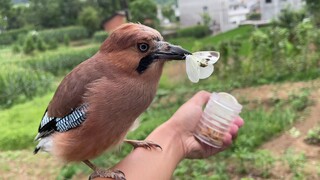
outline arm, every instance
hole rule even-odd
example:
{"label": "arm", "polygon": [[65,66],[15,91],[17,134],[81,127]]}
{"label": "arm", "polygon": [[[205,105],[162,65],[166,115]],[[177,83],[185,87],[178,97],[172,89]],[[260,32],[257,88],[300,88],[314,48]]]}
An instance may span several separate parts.
{"label": "arm", "polygon": [[[178,163],[185,158],[205,158],[224,150],[226,148],[232,143],[232,139],[237,135],[238,127],[242,126],[243,122],[242,118],[237,118],[232,126],[231,126],[229,134],[226,134],[224,141],[225,148],[219,149],[213,148],[198,142],[194,137],[193,133],[201,117],[202,111],[202,107],[206,104],[211,94],[203,91],[196,94],[195,96],[182,106],[179,109],[170,119],[155,130],[146,138],[146,140],[155,142],[162,147],[163,151],[157,150],[149,150],[142,148],[135,149],[124,159],[112,169],[118,169],[124,172],[128,180],[149,179],[159,180],[170,179]],[[104,179],[96,178],[100,180]]]}

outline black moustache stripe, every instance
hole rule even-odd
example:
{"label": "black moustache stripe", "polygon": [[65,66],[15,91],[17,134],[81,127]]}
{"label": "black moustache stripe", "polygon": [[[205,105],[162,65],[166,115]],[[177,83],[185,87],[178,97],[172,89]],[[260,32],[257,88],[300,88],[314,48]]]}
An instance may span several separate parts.
{"label": "black moustache stripe", "polygon": [[136,71],[140,74],[142,74],[149,66],[149,65],[153,63],[156,58],[157,60],[157,56],[153,54],[150,54],[146,56],[141,59],[137,68],[136,67]]}

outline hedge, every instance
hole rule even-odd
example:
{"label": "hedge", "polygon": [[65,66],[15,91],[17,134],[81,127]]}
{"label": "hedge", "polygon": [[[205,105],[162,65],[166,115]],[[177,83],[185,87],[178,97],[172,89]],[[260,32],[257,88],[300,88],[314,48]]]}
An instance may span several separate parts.
{"label": "hedge", "polygon": [[39,35],[42,36],[45,41],[50,41],[48,40],[54,39],[59,42],[64,42],[65,36],[68,36],[70,40],[78,40],[88,38],[89,36],[88,32],[85,27],[79,26],[68,26],[70,27],[65,27],[61,28],[51,29],[39,31]]}
{"label": "hedge", "polygon": [[5,45],[10,44],[17,40],[18,40],[19,35],[28,34],[26,33],[32,29],[33,28],[29,27],[27,28],[18,29],[6,31],[2,33],[0,33],[0,45]]}
{"label": "hedge", "polygon": [[177,31],[177,36],[180,37],[191,37],[200,38],[210,35],[211,31],[210,30],[207,26],[199,25],[197,26],[190,27],[182,29],[181,29]]}
{"label": "hedge", "polygon": [[53,78],[51,74],[46,73],[42,71],[37,71],[12,64],[2,64],[0,67],[0,106],[8,107],[19,101],[22,101],[26,99],[30,99],[37,95],[42,94],[50,89],[50,85]]}
{"label": "hedge", "polygon": [[95,42],[99,42],[100,43],[104,42],[107,37],[108,37],[108,33],[104,31],[98,31],[94,33],[93,38]]}
{"label": "hedge", "polygon": [[60,52],[56,54],[49,54],[41,56],[37,58],[31,58],[23,62],[28,66],[36,70],[42,70],[42,71],[51,73],[56,76],[64,74],[66,71],[70,70],[83,61],[89,58],[98,51],[98,46],[94,47],[83,50],[83,49],[68,50]]}

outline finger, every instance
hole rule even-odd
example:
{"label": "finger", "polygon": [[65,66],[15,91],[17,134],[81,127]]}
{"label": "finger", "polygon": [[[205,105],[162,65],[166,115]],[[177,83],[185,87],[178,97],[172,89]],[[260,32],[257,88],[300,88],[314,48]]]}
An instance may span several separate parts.
{"label": "finger", "polygon": [[235,124],[231,124],[229,131],[229,132],[231,135],[233,137],[237,135],[239,127],[238,129],[238,126]]}
{"label": "finger", "polygon": [[206,91],[200,91],[194,95],[188,102],[190,102],[200,106],[202,106],[207,103],[210,98],[211,93],[210,93]]}
{"label": "finger", "polygon": [[224,147],[225,145],[226,147],[231,145],[232,143],[232,138],[231,134],[227,133],[226,133],[224,137],[223,143]]}
{"label": "finger", "polygon": [[239,117],[235,118],[234,123],[235,124],[239,127],[242,127],[244,124],[244,120],[242,118],[238,116]]}

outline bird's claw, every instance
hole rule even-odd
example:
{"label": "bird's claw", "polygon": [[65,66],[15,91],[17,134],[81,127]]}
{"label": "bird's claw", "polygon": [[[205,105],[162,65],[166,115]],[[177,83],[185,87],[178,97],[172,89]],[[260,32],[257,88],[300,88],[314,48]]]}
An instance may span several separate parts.
{"label": "bird's claw", "polygon": [[99,169],[95,171],[89,176],[89,180],[93,180],[93,179],[98,177],[105,178],[111,178],[117,180],[126,180],[125,175],[122,171],[118,170],[107,170]]}
{"label": "bird's claw", "polygon": [[151,141],[147,141],[131,140],[126,140],[124,141],[130,144],[135,148],[140,147],[142,147],[146,149],[151,150],[153,148],[159,148],[162,152],[162,147],[159,145]]}

